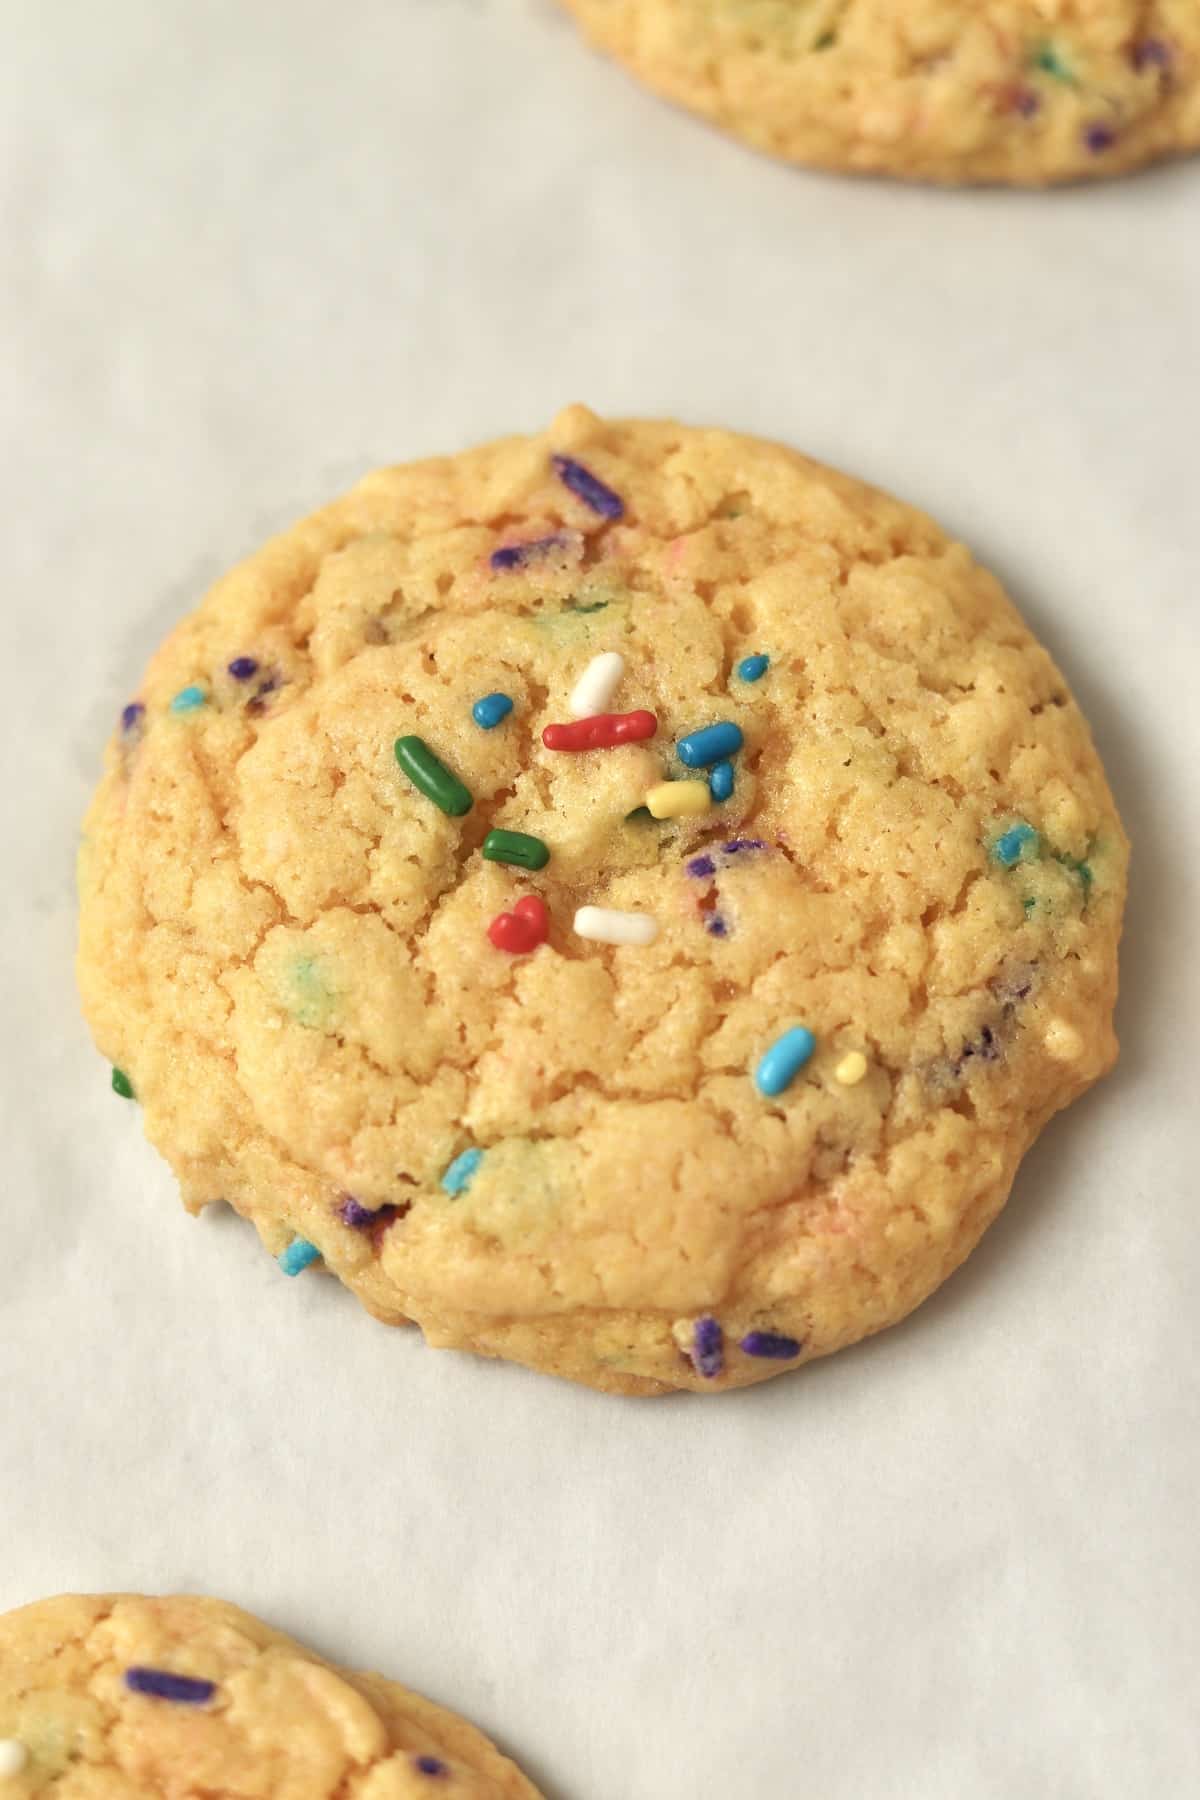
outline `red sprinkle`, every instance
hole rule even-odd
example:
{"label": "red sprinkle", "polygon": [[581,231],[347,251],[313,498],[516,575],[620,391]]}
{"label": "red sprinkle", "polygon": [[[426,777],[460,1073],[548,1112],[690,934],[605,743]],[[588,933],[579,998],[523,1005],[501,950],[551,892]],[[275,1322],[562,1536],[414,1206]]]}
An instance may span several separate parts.
{"label": "red sprinkle", "polygon": [[487,936],[496,948],[514,955],[527,954],[547,940],[549,921],[547,907],[539,896],[530,894],[517,901],[511,911],[501,913],[488,925]]}
{"label": "red sprinkle", "polygon": [[550,724],[543,730],[542,741],[546,748],[553,751],[583,751],[609,747],[650,738],[657,731],[657,719],[655,714],[645,709],[623,714],[607,714],[595,715],[567,723]]}

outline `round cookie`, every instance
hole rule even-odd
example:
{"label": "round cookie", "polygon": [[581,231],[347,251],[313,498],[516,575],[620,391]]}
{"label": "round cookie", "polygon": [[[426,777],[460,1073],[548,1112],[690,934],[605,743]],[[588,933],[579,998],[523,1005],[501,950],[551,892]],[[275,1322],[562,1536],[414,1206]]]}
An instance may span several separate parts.
{"label": "round cookie", "polygon": [[53,1794],[63,1800],[203,1793],[278,1800],[539,1800],[535,1788],[481,1733],[454,1715],[381,1676],[340,1670],[232,1605],[206,1598],[102,1595],[48,1599],[0,1617],[0,1792],[6,1800]]}
{"label": "round cookie", "polygon": [[770,154],[800,163],[945,183],[989,182],[1034,185],[1114,174],[1200,146],[1200,9],[1194,0],[892,0],[563,0],[597,45],[617,57],[650,87]]}
{"label": "round cookie", "polygon": [[[289,1274],[321,1259],[380,1320],[418,1322],[430,1343],[498,1355],[624,1394],[744,1386],[850,1343],[906,1315],[961,1262],[1004,1202],[1020,1158],[1046,1120],[1109,1068],[1127,844],[1086,726],[1059,672],[991,577],[921,513],[775,444],[667,423],[606,423],[576,406],[540,435],[378,473],[227,575],[159,650],[115,734],[83,843],[80,978],[88,1019],[195,1211],[222,1198],[251,1220]],[[491,860],[497,831],[516,836],[516,860]]]}

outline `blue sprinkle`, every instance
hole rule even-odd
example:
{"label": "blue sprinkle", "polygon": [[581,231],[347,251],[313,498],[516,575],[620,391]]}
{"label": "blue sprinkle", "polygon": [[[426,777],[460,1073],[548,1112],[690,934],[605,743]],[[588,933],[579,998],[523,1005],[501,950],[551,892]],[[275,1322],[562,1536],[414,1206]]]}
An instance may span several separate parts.
{"label": "blue sprinkle", "polygon": [[711,1316],[705,1316],[696,1320],[693,1331],[693,1343],[692,1360],[697,1372],[706,1379],[712,1379],[720,1375],[724,1367],[723,1330],[718,1320]]}
{"label": "blue sprinkle", "polygon": [[170,710],[175,713],[185,713],[205,705],[206,695],[204,690],[199,684],[192,684],[179,691],[170,702]]}
{"label": "blue sprinkle", "polygon": [[[1039,838],[1035,828],[1022,821],[1002,834],[993,844],[991,853],[995,861],[1005,868],[1010,868],[1022,860],[1032,860],[1038,853]],[[1030,852],[1027,858],[1024,853],[1028,847]]]}
{"label": "blue sprinkle", "polygon": [[448,1772],[448,1767],[443,1761],[433,1755],[420,1755],[414,1758],[414,1766],[421,1773],[433,1777],[445,1776]]}
{"label": "blue sprinkle", "polygon": [[620,497],[580,463],[566,456],[556,455],[552,459],[554,470],[565,486],[593,511],[606,518],[615,520],[623,515],[624,505]]}
{"label": "blue sprinkle", "polygon": [[127,734],[133,731],[143,718],[145,711],[144,703],[134,702],[127,705],[123,710],[121,716],[121,723],[123,731]]}
{"label": "blue sprinkle", "polygon": [[706,930],[712,936],[722,938],[728,935],[728,924],[720,914],[712,914],[706,923]]}
{"label": "blue sprinkle", "polygon": [[769,668],[770,658],[766,653],[755,653],[739,661],[736,672],[739,679],[748,683],[758,682]]}
{"label": "blue sprinkle", "polygon": [[318,1260],[321,1254],[317,1247],[309,1241],[297,1236],[276,1259],[285,1276],[296,1277]]}
{"label": "blue sprinkle", "polygon": [[477,1148],[470,1148],[461,1153],[450,1164],[443,1175],[441,1181],[442,1188],[449,1195],[456,1196],[467,1190],[483,1159],[483,1151]]}
{"label": "blue sprinkle", "polygon": [[814,1053],[816,1039],[807,1027],[797,1026],[784,1033],[763,1055],[756,1068],[754,1078],[757,1089],[764,1097],[773,1098],[784,1092]]}
{"label": "blue sprinkle", "polygon": [[675,747],[681,761],[690,768],[704,768],[735,755],[744,743],[742,731],[735,723],[725,721],[698,730],[680,739]]}
{"label": "blue sprinkle", "polygon": [[784,1335],[754,1330],[740,1340],[740,1347],[745,1354],[754,1357],[782,1360],[789,1360],[799,1356],[803,1347],[799,1341]]}
{"label": "blue sprinkle", "polygon": [[714,860],[709,855],[701,855],[690,860],[686,865],[686,870],[689,875],[696,878],[705,878],[713,876],[717,870]]}
{"label": "blue sprinkle", "polygon": [[249,656],[240,656],[228,663],[228,672],[235,680],[242,681],[250,680],[258,671],[260,665],[257,660]]}
{"label": "blue sprinkle", "polygon": [[493,692],[477,700],[472,707],[472,716],[476,724],[484,730],[492,730],[513,711],[513,700],[506,694],[499,692]]}
{"label": "blue sprinkle", "polygon": [[184,1704],[201,1705],[210,1700],[216,1692],[216,1684],[206,1679],[194,1678],[142,1666],[134,1666],[126,1669],[124,1676],[125,1685],[131,1692]]}
{"label": "blue sprinkle", "polygon": [[722,803],[728,800],[734,793],[735,775],[733,764],[727,760],[718,763],[710,770],[709,781],[710,792],[715,802]]}

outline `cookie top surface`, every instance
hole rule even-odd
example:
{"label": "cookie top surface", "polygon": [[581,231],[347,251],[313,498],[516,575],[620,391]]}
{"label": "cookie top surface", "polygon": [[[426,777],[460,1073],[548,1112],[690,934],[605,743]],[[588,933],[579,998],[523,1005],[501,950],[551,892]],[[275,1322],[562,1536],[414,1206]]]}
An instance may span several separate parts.
{"label": "cookie top surface", "polygon": [[1035,184],[1108,175],[1200,146],[1200,8],[1191,0],[894,0],[564,0],[596,44],[619,58],[647,84],[766,152],[800,163],[934,181]]}
{"label": "cookie top surface", "polygon": [[[83,844],[80,973],[86,1008],[102,1050],[126,1075],[191,1207],[228,1200],[294,1268],[316,1253],[382,1319],[416,1319],[432,1343],[469,1346],[628,1393],[741,1385],[849,1342],[905,1314],[963,1258],[1003,1201],[1019,1158],[1047,1117],[1108,1067],[1127,847],[1098,759],[1061,675],[992,578],[920,513],[774,444],[666,423],[606,424],[580,406],[539,436],[380,473],[234,570],[161,648],[114,738]],[[596,656],[616,652],[625,672],[606,712],[652,716],[653,735],[590,751],[546,748],[547,725],[572,725],[572,691]],[[397,739],[426,744],[472,799],[466,814],[446,813],[397,763]],[[704,791],[715,768],[681,761],[678,746],[713,725],[737,728],[728,799]],[[574,929],[583,907],[642,916],[655,941],[601,942]],[[494,829],[541,841],[550,860],[538,869],[489,860],[481,848]],[[664,782],[706,809],[656,821],[644,802]],[[544,903],[547,942],[522,938],[523,900]],[[477,723],[475,703],[500,693],[513,703],[497,724]],[[786,1060],[802,1029],[816,1044],[803,1067]]]}
{"label": "cookie top surface", "polygon": [[193,1597],[101,1596],[51,1598],[0,1617],[0,1789],[6,1800],[52,1794],[64,1800],[118,1800],[188,1794],[236,1795],[244,1800],[538,1800],[534,1789],[477,1729],[382,1676],[339,1671],[299,1645],[224,1601]]}

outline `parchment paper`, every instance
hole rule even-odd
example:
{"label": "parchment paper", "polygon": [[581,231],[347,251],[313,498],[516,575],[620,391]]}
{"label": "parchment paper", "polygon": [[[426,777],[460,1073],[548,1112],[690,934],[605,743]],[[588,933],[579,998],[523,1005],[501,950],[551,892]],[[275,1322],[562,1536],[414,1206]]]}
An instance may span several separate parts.
{"label": "parchment paper", "polygon": [[[1197,414],[1200,409],[1200,162],[1056,196],[911,191],[776,168],[656,102],[584,47],[550,0],[218,0],[166,7],[160,0],[5,0],[0,121],[5,196],[3,726],[3,1237],[0,1241],[0,1609],[59,1590],[190,1588],[235,1599],[346,1663],[382,1667],[494,1731],[555,1799],[1126,1800],[1197,1793],[1197,1150]],[[541,424],[575,397],[604,410],[727,424],[785,439],[923,504],[996,567],[1063,664],[1092,721],[1135,844],[1117,1075],[1051,1128],[1022,1171],[1010,1208],[965,1271],[902,1328],[793,1379],[710,1402],[626,1402],[422,1347],[418,1335],[374,1325],[331,1281],[286,1279],[230,1214],[191,1222],[81,1026],[72,982],[74,837],[107,733],[151,649],[227,564],[370,467]]]}

